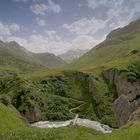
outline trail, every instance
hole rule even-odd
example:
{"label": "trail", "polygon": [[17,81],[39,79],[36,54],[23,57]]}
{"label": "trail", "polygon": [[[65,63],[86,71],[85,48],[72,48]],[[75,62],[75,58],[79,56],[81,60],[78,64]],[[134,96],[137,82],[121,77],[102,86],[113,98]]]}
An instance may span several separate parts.
{"label": "trail", "polygon": [[86,103],[87,105],[87,102],[78,100],[71,98],[69,98],[77,102],[82,103],[78,106],[70,109],[69,111],[71,114],[75,114],[76,116],[76,113],[74,113],[74,110],[76,110],[85,105]]}
{"label": "trail", "polygon": [[77,122],[79,116],[80,115],[73,112],[86,104],[86,102],[84,101],[82,101],[71,98],[71,99],[76,101],[77,102],[81,103],[79,106],[72,108],[69,110],[70,113],[75,115],[74,119],[73,120],[73,124],[74,126]]}
{"label": "trail", "polygon": [[75,115],[74,119],[65,121],[56,121],[52,122],[48,121],[40,121],[32,124],[32,126],[38,127],[41,128],[54,128],[65,127],[71,125],[71,124],[76,125],[83,126],[89,128],[96,129],[94,130],[100,131],[104,133],[110,133],[114,130],[107,125],[101,124],[101,123],[97,121],[93,121],[88,119],[83,119],[79,118],[79,114],[74,113],[74,111],[78,109],[87,103],[88,102],[77,100],[72,98],[68,98],[74,100],[80,103],[82,103],[76,107],[70,109],[69,112]]}

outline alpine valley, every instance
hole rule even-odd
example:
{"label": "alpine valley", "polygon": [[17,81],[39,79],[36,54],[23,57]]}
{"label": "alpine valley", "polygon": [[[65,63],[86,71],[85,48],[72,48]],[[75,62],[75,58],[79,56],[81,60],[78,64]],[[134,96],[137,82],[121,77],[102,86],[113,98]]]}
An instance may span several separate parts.
{"label": "alpine valley", "polygon": [[[116,29],[109,33],[104,41],[91,49],[87,52],[78,50],[80,54],[73,61],[64,59],[68,57],[56,56],[50,53],[36,53],[30,52],[16,42],[15,41],[7,42],[0,41],[0,139],[3,140],[139,140],[140,138],[140,68],[140,20],[136,20],[124,27]],[[112,133],[105,134],[92,128],[89,123],[85,126],[76,124],[77,119],[95,121],[104,126],[109,127]],[[57,128],[38,128],[31,124],[38,122],[56,122],[58,123],[75,119],[69,125]]]}

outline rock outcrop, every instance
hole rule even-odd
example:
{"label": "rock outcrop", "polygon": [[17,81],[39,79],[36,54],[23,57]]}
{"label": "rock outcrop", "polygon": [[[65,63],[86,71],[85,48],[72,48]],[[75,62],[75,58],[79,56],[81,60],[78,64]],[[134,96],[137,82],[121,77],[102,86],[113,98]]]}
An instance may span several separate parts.
{"label": "rock outcrop", "polygon": [[25,111],[23,111],[22,116],[26,118],[29,123],[31,123],[36,122],[41,120],[41,112],[37,107],[33,106],[29,106],[27,110]]}
{"label": "rock outcrop", "polygon": [[132,113],[140,107],[140,86],[139,82],[132,83],[128,82],[127,81],[127,80],[122,78],[119,74],[118,70],[116,69],[109,69],[111,70],[107,70],[103,71],[103,76],[110,81],[108,82],[111,83],[115,84],[118,95],[118,99],[114,102],[113,106],[114,112],[118,121],[119,125],[121,126],[125,124],[126,124],[130,117]]}
{"label": "rock outcrop", "polygon": [[79,80],[80,79],[82,81],[84,81],[86,85],[87,90],[91,93],[95,93],[93,94],[92,95],[92,96],[95,102],[98,102],[98,99],[96,95],[97,90],[96,85],[93,80],[89,75],[89,74],[81,72],[77,72],[75,73]]}

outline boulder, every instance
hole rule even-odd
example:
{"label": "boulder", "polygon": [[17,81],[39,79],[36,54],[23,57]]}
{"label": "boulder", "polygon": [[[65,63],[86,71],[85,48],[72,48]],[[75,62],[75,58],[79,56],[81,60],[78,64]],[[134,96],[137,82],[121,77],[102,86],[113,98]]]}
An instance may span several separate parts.
{"label": "boulder", "polygon": [[29,123],[31,123],[39,121],[41,118],[41,112],[37,107],[33,106],[29,106],[27,110],[26,111],[24,110],[22,114],[22,116],[26,118]]}
{"label": "boulder", "polygon": [[126,95],[120,95],[122,96],[118,96],[120,97],[114,102],[113,107],[115,115],[120,126],[124,125],[125,124],[126,124],[129,119],[129,117],[133,111],[133,109],[132,109],[130,104],[126,97],[124,96]]}

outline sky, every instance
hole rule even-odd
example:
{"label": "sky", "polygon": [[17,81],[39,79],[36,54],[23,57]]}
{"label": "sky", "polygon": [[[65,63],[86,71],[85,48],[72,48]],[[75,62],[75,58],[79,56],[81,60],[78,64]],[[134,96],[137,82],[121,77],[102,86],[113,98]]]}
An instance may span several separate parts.
{"label": "sky", "polygon": [[22,46],[23,46],[30,51],[38,53],[46,52],[50,52],[58,55],[72,49],[82,49],[84,50],[92,48],[105,39],[106,35],[114,29],[124,26],[128,24],[132,21],[140,18],[140,0],[0,0],[0,40],[7,41],[14,41],[18,42]]}

